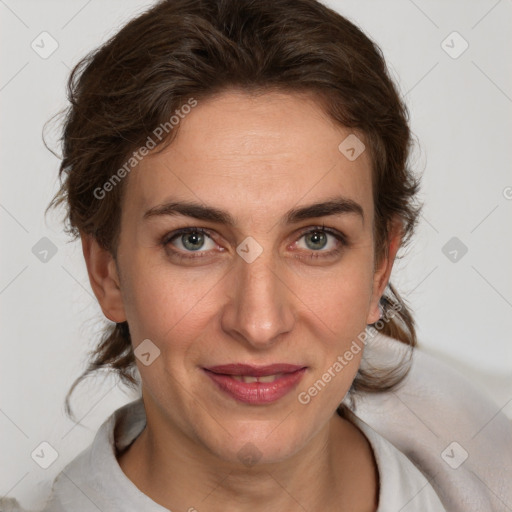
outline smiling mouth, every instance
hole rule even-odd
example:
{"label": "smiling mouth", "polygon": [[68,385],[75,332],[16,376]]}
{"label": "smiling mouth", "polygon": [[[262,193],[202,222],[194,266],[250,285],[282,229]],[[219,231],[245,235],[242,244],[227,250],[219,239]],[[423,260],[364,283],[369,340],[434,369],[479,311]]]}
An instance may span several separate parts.
{"label": "smiling mouth", "polygon": [[275,364],[262,367],[240,364],[231,364],[202,369],[215,384],[216,388],[237,401],[255,405],[269,404],[278,400],[286,395],[295,388],[307,370],[305,366],[285,364]]}

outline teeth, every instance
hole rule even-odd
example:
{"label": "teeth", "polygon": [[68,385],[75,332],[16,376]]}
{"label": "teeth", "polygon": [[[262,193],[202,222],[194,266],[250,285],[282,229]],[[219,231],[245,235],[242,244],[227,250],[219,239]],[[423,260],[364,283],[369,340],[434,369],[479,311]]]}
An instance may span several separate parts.
{"label": "teeth", "polygon": [[232,375],[231,377],[236,380],[240,382],[249,383],[259,382],[266,383],[270,383],[281,377],[284,373],[279,373],[277,374],[257,377],[253,376],[248,376]]}
{"label": "teeth", "polygon": [[282,376],[283,375],[282,373],[280,374],[270,375],[266,376],[262,376],[258,378],[259,382],[269,383],[273,382],[278,378]]}

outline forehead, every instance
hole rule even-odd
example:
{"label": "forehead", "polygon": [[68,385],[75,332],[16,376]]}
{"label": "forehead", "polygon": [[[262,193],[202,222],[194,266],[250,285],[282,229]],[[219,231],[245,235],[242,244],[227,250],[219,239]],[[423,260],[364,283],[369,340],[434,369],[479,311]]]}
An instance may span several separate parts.
{"label": "forehead", "polygon": [[334,123],[323,111],[312,95],[271,92],[256,95],[243,92],[229,91],[199,102],[180,122],[177,136],[165,150],[147,155],[130,173],[123,207],[146,210],[170,198],[194,201],[231,210],[235,217],[250,216],[255,213],[277,213],[299,204],[334,195],[343,195],[361,204],[366,212],[371,213],[372,207],[371,178],[371,161],[367,151],[363,151],[354,161],[338,148],[352,134],[351,130]]}

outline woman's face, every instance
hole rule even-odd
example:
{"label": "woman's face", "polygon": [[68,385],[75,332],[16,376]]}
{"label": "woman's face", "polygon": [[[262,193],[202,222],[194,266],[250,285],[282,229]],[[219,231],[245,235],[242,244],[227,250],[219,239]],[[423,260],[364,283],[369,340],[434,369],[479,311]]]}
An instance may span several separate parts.
{"label": "woman's face", "polygon": [[[137,356],[149,422],[171,431],[226,461],[240,461],[242,457],[268,462],[289,458],[326,426],[351,385],[363,354],[351,347],[366,325],[378,320],[378,302],[389,276],[395,251],[374,270],[373,210],[370,159],[368,150],[355,157],[362,146],[354,146],[353,137],[338,149],[351,132],[332,123],[311,98],[274,92],[256,96],[231,91],[200,103],[182,120],[177,138],[165,151],[145,157],[130,174],[126,183],[116,267],[111,261],[105,279],[111,283],[98,296],[105,314],[116,323],[127,320]],[[259,370],[232,368],[216,369],[225,376],[208,370],[219,365],[241,365],[260,367],[287,364],[303,370],[292,373],[293,368],[275,367],[261,373],[278,375],[273,382],[253,382]],[[238,373],[254,376],[243,379],[231,376]],[[307,391],[318,381],[316,393]],[[351,351],[351,361],[343,355]]]}

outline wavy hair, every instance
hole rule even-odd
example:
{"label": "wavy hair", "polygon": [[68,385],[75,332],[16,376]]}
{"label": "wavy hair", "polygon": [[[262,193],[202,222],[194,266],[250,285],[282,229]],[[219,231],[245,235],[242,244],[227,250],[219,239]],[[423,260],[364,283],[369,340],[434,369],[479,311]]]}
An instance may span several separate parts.
{"label": "wavy hair", "polygon": [[[163,0],[129,22],[107,42],[81,60],[72,70],[68,83],[69,106],[65,114],[62,136],[62,160],[59,172],[61,187],[47,208],[66,205],[66,231],[77,239],[82,234],[90,234],[115,257],[119,232],[123,181],[118,184],[102,199],[95,194],[147,139],[151,133],[192,97],[199,101],[231,88],[258,93],[272,90],[313,93],[332,120],[362,134],[372,160],[372,185],[375,216],[374,233],[376,261],[385,254],[392,219],[398,214],[403,226],[402,248],[406,245],[414,230],[421,207],[416,200],[420,180],[408,166],[412,137],[408,123],[408,110],[389,74],[381,49],[349,20],[315,0]],[[118,373],[122,382],[133,388],[140,387],[128,323],[108,325],[90,357],[87,368],[74,382],[66,397],[65,410],[70,415],[69,398],[76,386],[89,374],[104,369]],[[383,315],[392,309],[397,313],[383,325],[381,332],[413,348],[416,343],[415,323],[411,311],[390,282],[381,300]],[[403,379],[409,369],[403,361],[387,372],[376,372],[360,369],[349,392],[390,390]],[[179,129],[179,125],[160,142],[162,147],[171,143]]]}

